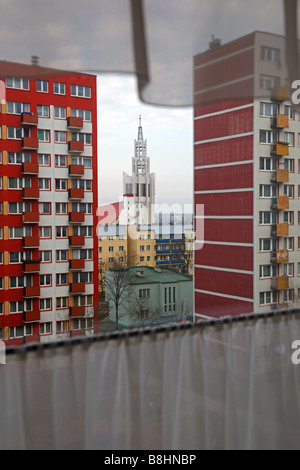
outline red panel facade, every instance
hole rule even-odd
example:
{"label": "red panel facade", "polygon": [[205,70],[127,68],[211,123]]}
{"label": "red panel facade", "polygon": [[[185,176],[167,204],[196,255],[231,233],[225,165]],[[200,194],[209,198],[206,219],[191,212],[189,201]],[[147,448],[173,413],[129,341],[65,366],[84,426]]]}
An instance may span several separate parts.
{"label": "red panel facade", "polygon": [[195,268],[195,289],[198,289],[211,292],[240,297],[249,299],[253,299],[253,276],[249,274],[221,271],[211,269]]}
{"label": "red panel facade", "polygon": [[[249,160],[253,160],[253,136],[247,136],[221,141],[223,140],[195,145],[194,150],[194,166],[220,164],[239,161]],[[196,121],[194,125],[201,126],[201,121]]]}
{"label": "red panel facade", "polygon": [[238,245],[232,246],[209,244],[204,243],[203,249],[195,251],[194,261],[195,265],[214,266],[222,268],[236,269],[240,270],[253,271],[253,248]]}
{"label": "red panel facade", "polygon": [[217,190],[243,188],[252,188],[253,184],[253,164],[233,165],[222,167],[199,169],[201,170],[195,170],[194,175],[194,191]]}
{"label": "red panel facade", "polygon": [[253,304],[254,303],[236,299],[227,298],[223,296],[210,295],[205,293],[195,292],[195,309],[196,313],[195,317],[195,321],[203,319],[200,315],[215,317],[216,318],[224,316],[236,316],[242,313],[253,313]]}

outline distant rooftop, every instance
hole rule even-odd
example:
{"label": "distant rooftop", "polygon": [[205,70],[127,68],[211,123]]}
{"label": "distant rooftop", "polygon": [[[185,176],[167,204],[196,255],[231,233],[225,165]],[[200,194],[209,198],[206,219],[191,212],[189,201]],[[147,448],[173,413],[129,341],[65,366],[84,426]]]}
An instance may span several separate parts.
{"label": "distant rooftop", "polygon": [[135,266],[137,267],[124,268],[132,273],[131,285],[132,284],[157,283],[168,283],[182,281],[192,281],[192,276],[188,274],[182,273],[179,272],[167,267],[157,268],[146,266]]}

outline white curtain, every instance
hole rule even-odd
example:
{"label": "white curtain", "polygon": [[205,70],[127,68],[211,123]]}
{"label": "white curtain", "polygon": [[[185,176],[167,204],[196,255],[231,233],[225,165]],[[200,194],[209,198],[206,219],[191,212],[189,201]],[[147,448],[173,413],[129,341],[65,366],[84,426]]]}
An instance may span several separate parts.
{"label": "white curtain", "polygon": [[140,330],[67,342],[60,345],[18,347],[7,352],[7,364],[0,367],[0,449],[74,449],[141,450],[264,449],[298,449],[300,440],[300,365],[292,363],[293,341],[300,339],[299,312],[219,320],[194,326]]}

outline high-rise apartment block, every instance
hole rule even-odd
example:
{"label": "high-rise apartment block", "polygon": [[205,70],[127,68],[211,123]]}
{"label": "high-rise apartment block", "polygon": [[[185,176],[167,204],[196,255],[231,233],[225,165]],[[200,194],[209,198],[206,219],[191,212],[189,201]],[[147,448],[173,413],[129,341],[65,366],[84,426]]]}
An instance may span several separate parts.
{"label": "high-rise apartment block", "polygon": [[208,50],[194,57],[194,191],[195,213],[197,204],[204,204],[204,248],[195,251],[195,318],[229,315],[278,309],[297,301],[300,293],[300,235],[299,231],[300,161],[299,155],[300,115],[292,108],[289,95],[285,55],[285,39],[280,36],[258,31],[223,45],[214,40]]}
{"label": "high-rise apartment block", "polygon": [[0,61],[1,96],[0,129],[1,180],[0,203],[0,235],[1,239],[0,260],[1,265],[0,284],[0,338],[8,342],[43,341],[78,334],[87,334],[95,330],[95,307],[98,303],[98,239],[96,231],[97,183],[97,137],[96,76],[44,68],[36,64],[26,65]]}

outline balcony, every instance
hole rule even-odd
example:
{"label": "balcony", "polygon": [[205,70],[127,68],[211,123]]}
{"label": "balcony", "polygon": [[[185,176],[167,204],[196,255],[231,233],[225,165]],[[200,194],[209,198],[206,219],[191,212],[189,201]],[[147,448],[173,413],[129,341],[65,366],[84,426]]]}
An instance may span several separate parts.
{"label": "balcony", "polygon": [[23,223],[26,224],[35,224],[39,223],[39,213],[37,212],[24,212],[23,215]]}
{"label": "balcony", "polygon": [[271,100],[276,101],[282,102],[283,101],[287,101],[290,99],[288,87],[277,86],[277,87],[272,90],[271,99]]}
{"label": "balcony", "polygon": [[24,162],[22,165],[22,172],[23,174],[32,175],[38,175],[39,171],[39,167],[38,163]]}
{"label": "balcony", "polygon": [[288,128],[289,126],[289,119],[288,115],[282,114],[277,114],[277,116],[272,118],[271,121],[271,128],[276,129],[281,129]]}
{"label": "balcony", "polygon": [[84,175],[84,165],[69,165],[69,176],[80,176]]}
{"label": "balcony", "polygon": [[79,224],[84,222],[85,218],[85,213],[83,212],[72,212],[70,213],[69,214],[69,223],[74,224]]}
{"label": "balcony", "polygon": [[80,141],[69,141],[68,144],[68,152],[71,153],[76,153],[74,154],[82,153],[84,150],[84,142]]}
{"label": "balcony", "polygon": [[285,263],[289,262],[289,254],[288,250],[277,250],[271,254],[271,262],[274,263],[278,264]]}
{"label": "balcony", "polygon": [[277,169],[275,173],[272,174],[271,179],[272,182],[283,183],[288,183],[289,181],[289,171],[286,169]]}
{"label": "balcony", "polygon": [[288,276],[275,276],[271,278],[271,288],[274,290],[284,290],[289,289],[289,280]]}
{"label": "balcony", "polygon": [[85,267],[85,260],[83,259],[71,259],[73,260],[69,260],[69,270],[74,271],[80,271],[84,269]]}
{"label": "balcony", "polygon": [[82,129],[83,127],[83,118],[81,117],[69,116],[67,119],[67,127],[70,129]]}
{"label": "balcony", "polygon": [[286,223],[280,223],[273,225],[271,228],[271,236],[274,237],[287,237],[289,234],[289,225]]}
{"label": "balcony", "polygon": [[28,137],[23,137],[22,140],[22,149],[25,150],[37,150],[38,148],[38,138]]}
{"label": "balcony", "polygon": [[85,311],[86,307],[82,306],[78,306],[74,307],[70,307],[70,317],[83,317],[85,315]]}
{"label": "balcony", "polygon": [[28,188],[23,188],[23,194],[22,192],[23,198],[24,199],[39,199],[39,188],[34,188],[26,187]]}
{"label": "balcony", "polygon": [[287,196],[276,196],[278,197],[273,197],[271,201],[271,209],[275,209],[279,210],[284,209],[289,209],[289,197]]}
{"label": "balcony", "polygon": [[83,236],[70,236],[69,239],[69,244],[71,247],[80,246],[84,245],[85,243],[85,237]]}
{"label": "balcony", "polygon": [[40,242],[39,237],[33,237],[28,236],[23,238],[23,248],[39,248],[40,244]]}
{"label": "balcony", "polygon": [[79,200],[84,198],[84,189],[82,188],[70,188],[68,191],[68,196],[70,200]]}
{"label": "balcony", "polygon": [[271,155],[274,156],[288,156],[289,154],[289,147],[288,143],[282,142],[277,142],[271,146]]}
{"label": "balcony", "polygon": [[24,323],[40,322],[40,310],[34,310],[32,311],[24,311],[24,314],[23,319]]}
{"label": "balcony", "polygon": [[70,283],[70,293],[73,294],[84,293],[85,291],[85,283],[81,283],[82,282],[78,283]]}
{"label": "balcony", "polygon": [[29,261],[25,261],[23,264],[23,273],[39,273],[40,271],[40,260],[31,260]]}
{"label": "balcony", "polygon": [[38,122],[38,114],[36,113],[25,113],[25,112],[21,114],[21,125],[28,126],[37,126]]}
{"label": "balcony", "polygon": [[38,286],[31,286],[29,287],[25,287],[24,290],[24,297],[27,298],[35,298],[40,296],[40,287]]}

